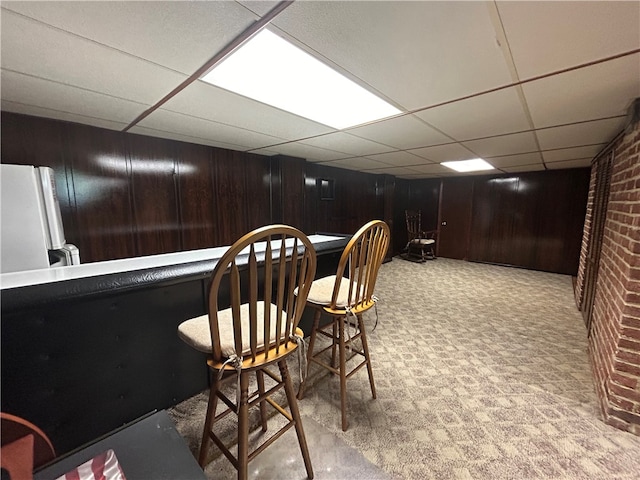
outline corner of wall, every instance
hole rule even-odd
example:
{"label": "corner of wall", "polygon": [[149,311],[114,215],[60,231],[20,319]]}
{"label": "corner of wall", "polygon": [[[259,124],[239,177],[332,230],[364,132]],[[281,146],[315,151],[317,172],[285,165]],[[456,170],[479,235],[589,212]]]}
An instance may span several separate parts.
{"label": "corner of wall", "polygon": [[[589,341],[589,351],[597,393],[599,398],[605,423],[640,436],[640,122],[635,122],[612,146],[614,153],[611,176],[610,190],[603,235]],[[575,291],[576,299],[581,297],[579,281]]]}
{"label": "corner of wall", "polygon": [[574,286],[574,295],[577,308],[582,311],[584,298],[583,297],[584,291],[586,266],[592,222],[595,197],[595,189],[597,168],[592,164],[589,186],[582,241],[581,245],[578,270],[576,280]]}

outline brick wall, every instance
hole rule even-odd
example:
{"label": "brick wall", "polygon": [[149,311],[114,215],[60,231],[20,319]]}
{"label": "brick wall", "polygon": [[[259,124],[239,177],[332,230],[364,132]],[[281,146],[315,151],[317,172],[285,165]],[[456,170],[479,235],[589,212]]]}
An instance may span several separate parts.
{"label": "brick wall", "polygon": [[596,385],[606,423],[636,434],[640,436],[640,122],[636,122],[613,146],[614,155],[610,191],[604,230],[589,343],[589,347]]}

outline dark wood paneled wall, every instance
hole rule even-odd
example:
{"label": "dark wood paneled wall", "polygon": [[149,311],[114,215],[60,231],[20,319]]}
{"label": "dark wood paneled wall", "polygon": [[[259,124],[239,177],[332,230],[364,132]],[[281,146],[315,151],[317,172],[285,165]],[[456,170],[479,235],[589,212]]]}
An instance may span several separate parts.
{"label": "dark wood paneled wall", "polygon": [[482,177],[474,179],[473,208],[469,254],[469,260],[511,265],[527,268],[575,275],[577,272],[589,182],[590,168],[580,169],[534,172],[514,176]]}
{"label": "dark wood paneled wall", "polygon": [[177,184],[178,209],[181,227],[181,242],[183,250],[188,250],[206,248],[217,244],[217,237],[219,233],[215,228],[216,220],[215,195],[213,187],[213,174],[212,151],[210,147],[185,143],[177,143],[177,150],[176,154],[178,159]]}
{"label": "dark wood paneled wall", "polygon": [[422,179],[418,180],[411,180],[409,188],[409,196],[410,208],[421,210],[421,228],[426,231],[434,230],[438,230],[438,216],[439,202],[441,183],[441,179]]}
{"label": "dark wood paneled wall", "polygon": [[[245,233],[262,225],[281,222],[298,227],[306,233],[327,232],[351,234],[369,220],[383,218],[390,201],[385,204],[385,176],[362,173],[312,164],[302,159],[282,156],[270,157],[114,131],[71,123],[2,112],[2,163],[50,166],[54,168],[67,241],[79,246],[82,262],[90,262],[228,245]],[[332,179],[336,194],[332,200],[321,200],[317,179]]]}
{"label": "dark wood paneled wall", "polygon": [[131,169],[129,180],[132,202],[132,210],[134,217],[136,251],[154,254],[179,251],[181,247],[181,225],[179,219],[179,198],[177,194],[178,163],[175,144],[168,140],[129,135],[125,137],[125,147],[128,157],[128,163]]}
{"label": "dark wood paneled wall", "polygon": [[[313,163],[306,163],[304,182],[304,206],[303,219],[304,231],[341,233],[345,232],[354,233],[365,223],[371,219],[384,219],[384,176],[364,173],[320,165]],[[333,200],[323,200],[320,195],[318,184],[319,180],[326,180],[333,182],[335,190]]]}
{"label": "dark wood paneled wall", "polygon": [[[279,208],[281,213],[279,217],[274,216],[274,222],[279,222],[293,226],[304,231],[305,227],[303,219],[304,215],[305,181],[305,162],[298,158],[283,156],[279,156],[275,158],[273,163],[274,169],[278,169],[280,174],[280,184],[276,180],[276,176],[272,175],[273,183],[273,202],[274,208]],[[288,200],[282,201],[283,197]]]}
{"label": "dark wood paneled wall", "polygon": [[394,211],[394,217],[393,227],[391,231],[394,239],[394,244],[395,254],[400,253],[405,247],[407,243],[407,232],[405,216],[405,210],[412,208],[410,201],[410,188],[411,180],[397,178],[395,182],[394,201],[393,209]]}
{"label": "dark wood paneled wall", "polygon": [[577,270],[589,181],[589,168],[525,173],[513,175],[456,177],[439,180],[397,180],[394,200],[395,220],[394,235],[397,251],[401,251],[406,242],[406,230],[404,224],[404,209],[420,209],[423,213],[423,229],[438,229],[438,255],[443,257],[509,265],[539,270],[575,275]]}
{"label": "dark wood paneled wall", "polygon": [[394,230],[395,230],[395,221],[394,202],[396,183],[396,178],[391,175],[384,175],[384,181],[383,186],[384,190],[383,195],[383,203],[384,215],[383,219],[389,226],[391,233],[390,243],[387,252],[385,260],[391,260],[395,254],[396,250]]}
{"label": "dark wood paneled wall", "polygon": [[[392,252],[399,253],[406,244],[405,209],[421,209],[424,230],[439,229],[439,255],[572,274],[576,274],[588,186],[588,169],[537,172],[509,175],[417,180],[408,180],[329,167],[286,156],[270,157],[108,130],[88,126],[2,112],[2,162],[53,166],[68,243],[78,245],[83,262],[89,262],[228,245],[253,228],[272,223],[288,223],[308,233],[327,232],[351,234],[370,219],[385,219],[393,230]],[[334,183],[333,199],[321,199],[319,183],[323,179]],[[464,215],[454,211],[457,204],[465,205]]]}
{"label": "dark wood paneled wall", "polygon": [[[144,227],[139,228],[134,222],[136,215],[134,211],[134,183],[131,178],[132,165],[127,156],[125,137],[117,132],[89,127],[81,125],[69,128],[70,124],[63,127],[64,145],[64,161],[70,195],[72,199],[71,212],[76,227],[75,231],[67,233],[67,241],[74,244],[80,248],[81,259],[102,259],[123,258],[145,254],[139,248],[140,244],[138,234]],[[20,161],[16,161],[3,154],[3,162],[28,163]],[[45,156],[36,161],[35,165],[48,165]],[[64,211],[63,222],[66,226]],[[38,141],[36,136],[32,141]],[[158,253],[157,249],[151,251]]]}

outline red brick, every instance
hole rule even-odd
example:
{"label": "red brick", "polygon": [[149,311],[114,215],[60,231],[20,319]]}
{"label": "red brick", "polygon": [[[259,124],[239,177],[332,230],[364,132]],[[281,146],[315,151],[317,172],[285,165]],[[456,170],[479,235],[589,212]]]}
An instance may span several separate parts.
{"label": "red brick", "polygon": [[[619,428],[640,432],[640,349],[640,240],[638,233],[640,226],[640,157],[637,153],[640,146],[640,122],[633,127],[631,133],[617,138],[613,147],[614,152],[609,200],[602,239],[599,269],[589,342],[589,352],[599,400],[607,422]],[[574,292],[578,300],[583,296],[585,268],[590,247],[587,243],[592,220],[597,169],[592,167],[585,220],[583,242],[580,253],[578,275]]]}
{"label": "red brick", "polygon": [[617,371],[626,373],[640,377],[640,366],[618,361],[617,360],[614,364],[616,372]]}
{"label": "red brick", "polygon": [[640,352],[640,341],[636,341],[623,338],[620,338],[619,343],[618,341],[618,346],[622,349],[628,350],[634,352]]}
{"label": "red brick", "polygon": [[640,352],[629,352],[624,350],[620,350],[617,354],[617,358],[627,363],[630,363],[635,365],[640,366]]}
{"label": "red brick", "polygon": [[634,403],[624,398],[622,398],[615,396],[610,396],[609,398],[609,402],[611,405],[615,405],[617,407],[626,411],[633,411],[634,405],[635,407]]}
{"label": "red brick", "polygon": [[624,421],[628,423],[634,422],[640,424],[640,416],[633,413],[633,412],[629,411],[616,409],[617,408],[613,407],[609,409],[611,415],[619,418]]}
{"label": "red brick", "polygon": [[626,422],[608,413],[605,422],[606,423],[619,429],[627,431],[629,427],[628,422]]}
{"label": "red brick", "polygon": [[[633,376],[625,375],[615,372],[611,373],[611,380],[616,384],[634,390],[638,384],[638,378]],[[625,395],[624,394],[625,398],[630,398]]]}
{"label": "red brick", "polygon": [[621,324],[622,326],[640,329],[640,318],[634,316],[624,315],[621,319]]}
{"label": "red brick", "polygon": [[625,260],[631,267],[640,267],[640,256],[638,255],[633,255],[629,253]]}
{"label": "red brick", "polygon": [[621,330],[621,334],[623,337],[627,337],[632,339],[636,339],[640,340],[640,329],[637,329],[629,327],[623,327]]}

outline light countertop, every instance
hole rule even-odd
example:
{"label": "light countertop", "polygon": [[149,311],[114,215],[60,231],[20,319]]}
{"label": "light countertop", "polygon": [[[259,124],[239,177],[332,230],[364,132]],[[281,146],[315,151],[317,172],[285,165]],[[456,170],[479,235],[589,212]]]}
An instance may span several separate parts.
{"label": "light countertop", "polygon": [[[59,282],[98,276],[158,268],[219,259],[229,247],[219,247],[155,255],[115,260],[20,272],[13,272],[0,275],[0,288],[3,290],[28,286]],[[309,240],[317,247],[325,243],[338,240],[344,240],[344,237],[325,235],[309,235]]]}

